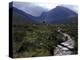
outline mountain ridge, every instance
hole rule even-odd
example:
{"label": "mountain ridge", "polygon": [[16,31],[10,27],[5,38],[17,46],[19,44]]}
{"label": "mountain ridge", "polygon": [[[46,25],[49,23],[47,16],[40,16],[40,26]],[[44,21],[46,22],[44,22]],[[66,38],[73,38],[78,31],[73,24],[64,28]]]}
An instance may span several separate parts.
{"label": "mountain ridge", "polygon": [[[10,11],[12,8],[14,12],[13,13],[15,13],[15,12],[19,14],[16,15],[20,15],[20,18],[21,16],[23,20],[21,21],[26,20],[30,20],[29,21],[36,24],[37,23],[38,24],[43,23],[44,20],[47,24],[54,24],[59,23],[57,24],[61,23],[59,24],[63,23],[69,23],[69,21],[71,22],[75,19],[72,18],[76,17],[76,20],[78,18],[78,14],[65,7],[61,6],[56,6],[56,8],[52,9],[51,10],[47,12],[43,12],[40,16],[33,16],[15,7],[11,6],[12,4],[11,2],[9,6],[11,7],[9,7]],[[73,20],[70,20],[71,18]],[[26,21],[24,22],[28,23]],[[15,18],[15,17],[14,16],[14,18]],[[67,21],[68,21],[68,22],[67,22]]]}

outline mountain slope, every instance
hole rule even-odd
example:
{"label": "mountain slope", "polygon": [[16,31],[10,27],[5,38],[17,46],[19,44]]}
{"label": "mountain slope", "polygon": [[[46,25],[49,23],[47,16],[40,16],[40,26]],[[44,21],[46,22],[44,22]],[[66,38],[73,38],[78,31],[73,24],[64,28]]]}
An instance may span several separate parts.
{"label": "mountain slope", "polygon": [[71,19],[75,17],[77,18],[78,16],[76,13],[66,8],[61,6],[58,6],[54,9],[53,9],[47,13],[46,18],[45,17],[46,22],[54,24],[52,23],[68,23],[74,21],[69,19]]}
{"label": "mountain slope", "polygon": [[33,16],[37,16],[37,17],[41,15],[43,11],[44,12],[48,10],[47,9],[39,6],[34,3],[26,2],[13,2],[13,7],[15,7],[19,9],[20,10],[24,11],[24,12],[29,14]]}
{"label": "mountain slope", "polygon": [[[31,23],[32,24],[33,23],[38,24],[42,24],[44,22],[50,24],[59,24],[70,23],[74,23],[72,22],[77,23],[78,21],[78,14],[67,8],[62,6],[58,6],[55,8],[51,10],[46,12],[47,11],[43,12],[42,13],[40,16],[33,16],[30,14],[29,14],[26,12],[13,6],[13,5],[12,1],[9,6],[9,12],[14,14],[12,14],[13,18],[13,24],[27,24]],[[11,12],[11,10],[12,10],[12,11]],[[33,10],[33,12],[34,12],[34,11]]]}
{"label": "mountain slope", "polygon": [[9,8],[9,13],[13,13],[12,14],[13,21],[12,19],[13,24],[27,24],[32,23],[30,24],[34,23],[38,23],[34,20],[32,20],[36,18],[32,16],[18,9],[14,7],[11,8]]}

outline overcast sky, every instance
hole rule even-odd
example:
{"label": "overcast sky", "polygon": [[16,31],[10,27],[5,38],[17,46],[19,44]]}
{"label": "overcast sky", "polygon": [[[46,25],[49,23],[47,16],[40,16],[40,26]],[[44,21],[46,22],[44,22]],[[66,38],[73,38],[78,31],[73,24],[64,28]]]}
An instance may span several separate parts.
{"label": "overcast sky", "polygon": [[[43,7],[48,8],[48,10],[49,10],[53,8],[56,8],[54,7],[61,4],[65,4],[69,5],[67,4],[72,5],[78,5],[74,2],[76,2],[76,0],[68,0],[70,1],[62,0],[12,0],[15,1],[28,2],[35,3],[35,4],[40,6]],[[78,9],[79,8],[73,7],[72,7],[76,12]],[[69,7],[71,8],[70,5]],[[68,6],[67,5],[67,7],[68,7]]]}
{"label": "overcast sky", "polygon": [[[34,15],[34,16],[40,16],[43,11],[45,11],[45,8],[46,10],[50,10],[56,7],[56,6],[63,5],[65,7],[69,8],[69,9],[73,10],[74,12],[78,13],[78,7],[76,5],[73,5],[73,4],[62,4],[56,1],[56,0],[54,0],[54,3],[53,0],[44,0],[42,1],[42,0],[27,0],[25,1],[25,0],[23,0],[23,1],[21,0],[21,1],[19,1],[17,0],[17,2],[21,2],[21,3],[16,3],[16,4],[14,4],[15,6],[18,7],[18,8],[27,12],[30,14]],[[39,8],[39,6],[42,7],[42,8]],[[34,8],[33,6],[35,6]],[[32,3],[32,4],[29,4]],[[14,0],[13,0],[14,1]],[[59,0],[60,1],[60,0]],[[16,1],[15,2],[16,2]],[[22,2],[23,2],[23,3]],[[56,3],[55,3],[56,2]],[[43,9],[42,9],[43,8]]]}
{"label": "overcast sky", "polygon": [[[35,3],[39,5],[50,9],[54,7],[59,4],[67,4],[76,5],[78,4],[74,2],[76,2],[76,0],[68,0],[70,1],[64,0],[14,0],[12,1],[17,1],[26,2],[30,2]],[[41,5],[41,3],[42,3],[42,4]],[[45,4],[46,3],[48,4]],[[54,5],[53,6],[53,4],[54,4]]]}

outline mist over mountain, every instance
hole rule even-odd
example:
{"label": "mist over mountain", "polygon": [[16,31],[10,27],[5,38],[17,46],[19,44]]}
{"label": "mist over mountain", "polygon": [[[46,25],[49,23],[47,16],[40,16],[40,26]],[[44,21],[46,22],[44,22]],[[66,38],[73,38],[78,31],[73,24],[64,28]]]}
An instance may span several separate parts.
{"label": "mist over mountain", "polygon": [[27,24],[39,23],[36,21],[38,18],[26,13],[25,12],[14,7],[10,7],[12,8],[9,8],[9,13],[13,15],[10,16],[12,16],[12,20],[13,24],[22,24],[20,25],[24,24],[26,24],[29,23]]}
{"label": "mist over mountain", "polygon": [[41,12],[49,11],[46,9],[36,5],[33,3],[26,2],[28,3],[24,2],[13,2],[13,7],[15,7],[25,12],[26,13],[27,13],[33,16],[39,16],[43,13]]}
{"label": "mist over mountain", "polygon": [[39,6],[37,6],[33,4],[30,3],[16,2],[13,3],[12,1],[9,5],[9,9],[11,12],[11,9],[13,13],[13,17],[14,23],[19,24],[17,23],[21,24],[24,23],[22,24],[31,23],[41,23],[39,24],[43,23],[44,20],[47,24],[60,24],[67,23],[71,23],[76,20],[76,22],[78,18],[78,14],[70,9],[67,8],[63,6],[56,6],[56,8],[53,8],[53,9],[49,11],[46,9]]}

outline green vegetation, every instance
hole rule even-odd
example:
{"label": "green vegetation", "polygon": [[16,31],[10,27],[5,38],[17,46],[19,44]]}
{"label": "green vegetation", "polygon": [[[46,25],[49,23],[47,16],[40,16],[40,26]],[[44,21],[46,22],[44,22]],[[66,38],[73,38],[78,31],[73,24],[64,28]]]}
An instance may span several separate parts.
{"label": "green vegetation", "polygon": [[12,30],[13,28],[12,34],[13,32],[13,39],[12,37],[13,41],[13,55],[15,58],[20,57],[30,57],[41,56],[45,56],[54,55],[54,49],[60,40],[59,39],[61,38],[61,34],[60,36],[59,33],[56,32],[58,27],[61,27],[64,31],[70,35],[71,35],[72,39],[73,37],[76,43],[75,47],[77,48],[77,41],[78,37],[78,33],[77,29],[78,31],[77,27],[78,28],[76,24],[60,24],[56,25],[58,24],[54,25],[41,25],[31,24],[27,24],[25,25],[13,25]]}

